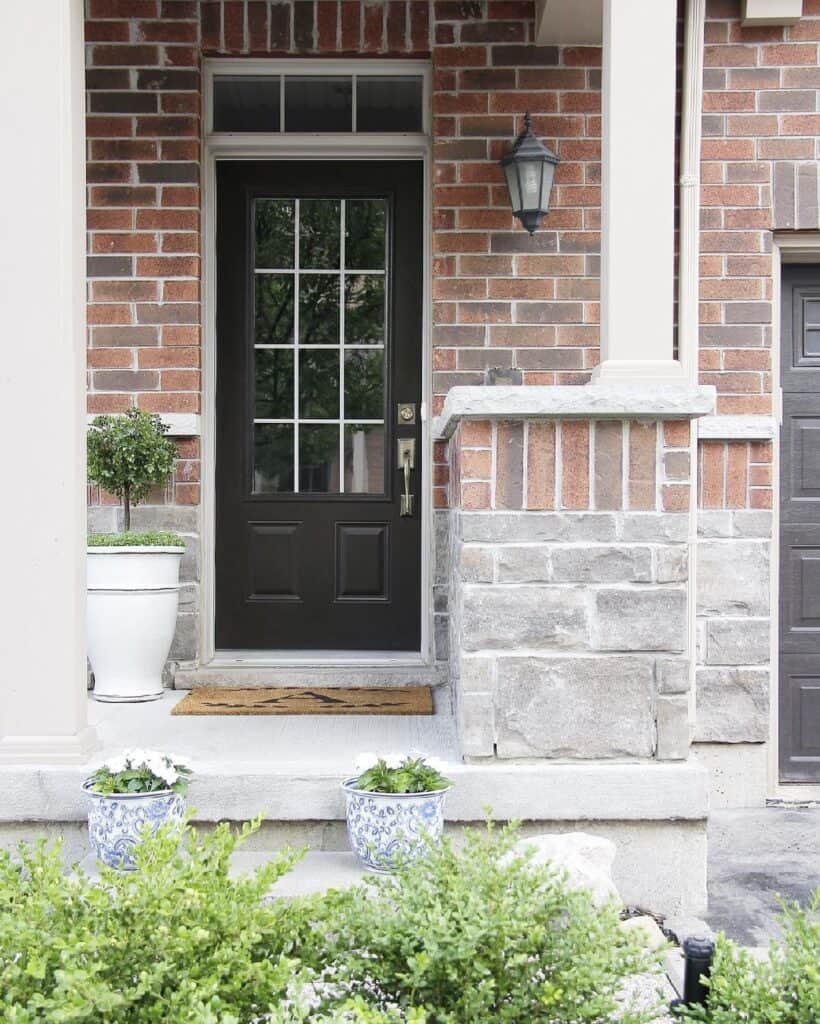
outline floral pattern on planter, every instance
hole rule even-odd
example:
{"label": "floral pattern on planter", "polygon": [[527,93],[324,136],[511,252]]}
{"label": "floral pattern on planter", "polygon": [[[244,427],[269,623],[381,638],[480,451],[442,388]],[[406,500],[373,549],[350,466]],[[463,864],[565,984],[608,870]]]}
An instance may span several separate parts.
{"label": "floral pattern on planter", "polygon": [[91,792],[86,784],[85,788],[88,801],[88,821],[90,844],[97,858],[108,866],[121,870],[130,871],[136,868],[134,850],[141,838],[142,830],[148,825],[153,835],[163,824],[183,824],[186,811],[186,800],[184,795],[170,791],[160,791],[152,793],[104,795]]}
{"label": "floral pattern on planter", "polygon": [[425,837],[438,841],[443,832],[444,818],[444,801],[449,789],[413,794],[387,794],[362,791],[355,789],[357,778],[351,778],[341,784],[346,796],[348,837],[352,848],[365,868],[374,872],[389,873],[394,869],[397,855],[413,859],[423,854]]}

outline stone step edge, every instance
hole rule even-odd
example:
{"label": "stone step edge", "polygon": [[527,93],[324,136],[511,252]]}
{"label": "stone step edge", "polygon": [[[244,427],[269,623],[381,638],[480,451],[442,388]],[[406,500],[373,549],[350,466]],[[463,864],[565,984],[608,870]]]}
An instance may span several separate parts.
{"label": "stone step edge", "polygon": [[418,686],[443,687],[447,682],[446,666],[305,666],[287,665],[283,666],[263,666],[178,668],[174,674],[174,690],[186,690],[204,687],[245,688],[322,686],[338,688],[342,687],[379,688]]}

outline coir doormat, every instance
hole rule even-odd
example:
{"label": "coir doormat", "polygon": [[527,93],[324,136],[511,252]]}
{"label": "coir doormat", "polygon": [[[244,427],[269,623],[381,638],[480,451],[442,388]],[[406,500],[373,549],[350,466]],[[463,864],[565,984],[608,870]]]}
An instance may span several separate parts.
{"label": "coir doormat", "polygon": [[324,688],[304,687],[270,688],[197,688],[188,693],[172,710],[173,715],[207,715],[218,716],[241,715],[433,715],[432,691],[429,686],[386,688]]}

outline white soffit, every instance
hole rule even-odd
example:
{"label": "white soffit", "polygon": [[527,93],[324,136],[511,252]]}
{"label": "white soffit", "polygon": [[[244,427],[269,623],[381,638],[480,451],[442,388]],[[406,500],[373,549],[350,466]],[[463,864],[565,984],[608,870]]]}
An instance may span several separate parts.
{"label": "white soffit", "polygon": [[564,45],[585,44],[600,45],[602,41],[602,22],[603,0],[536,0],[536,42],[540,45]]}
{"label": "white soffit", "polygon": [[749,26],[785,25],[796,23],[803,15],[803,0],[744,0],[742,25]]}

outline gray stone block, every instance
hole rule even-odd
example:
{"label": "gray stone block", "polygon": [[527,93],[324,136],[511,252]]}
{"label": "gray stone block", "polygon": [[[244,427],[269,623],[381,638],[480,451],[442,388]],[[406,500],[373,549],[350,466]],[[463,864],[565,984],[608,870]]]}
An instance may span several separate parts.
{"label": "gray stone block", "polygon": [[657,741],[656,757],[660,760],[686,760],[689,754],[690,744],[689,701],[688,696],[659,696],[656,701]]}
{"label": "gray stone block", "polygon": [[493,549],[490,547],[463,544],[456,546],[455,559],[458,573],[462,581],[479,583],[483,582],[488,583],[493,582],[494,576],[494,568]]}
{"label": "gray stone block", "polygon": [[448,584],[450,574],[450,542],[452,513],[448,511],[437,511],[434,516],[434,539],[435,551],[434,582],[438,584]]}
{"label": "gray stone block", "polygon": [[610,589],[598,591],[594,597],[597,616],[593,633],[594,647],[599,650],[624,651],[683,651],[686,647],[687,613],[686,591],[681,588],[639,588],[633,589]]}
{"label": "gray stone block", "polygon": [[574,657],[523,658],[499,658],[497,665],[498,679],[496,694],[496,743],[499,757],[539,756],[577,758],[650,757],[654,746],[654,723],[652,709],[653,672],[651,662],[640,658]]}
{"label": "gray stone block", "polygon": [[706,538],[725,538],[731,536],[733,527],[731,512],[726,510],[699,510],[697,520],[697,528],[698,536]]}
{"label": "gray stone block", "polygon": [[462,645],[465,650],[533,648],[532,649],[585,647],[588,642],[588,628],[585,596],[580,590],[532,586],[485,586],[465,585],[463,589],[463,604],[460,617]]}
{"label": "gray stone block", "polygon": [[459,663],[459,688],[462,693],[491,692],[494,688],[494,659],[486,657],[462,656]]}
{"label": "gray stone block", "polygon": [[118,515],[119,510],[117,506],[89,506],[87,510],[87,529],[89,533],[114,533],[119,531]]}
{"label": "gray stone block", "polygon": [[180,579],[184,582],[195,582],[199,580],[200,576],[200,540],[198,536],[191,537],[186,535],[185,540],[185,550],[180,565]]}
{"label": "gray stone block", "polygon": [[459,738],[462,754],[468,757],[492,757],[495,752],[494,702],[492,693],[461,693],[458,700],[457,715]]}
{"label": "gray stone block", "polygon": [[696,674],[696,710],[695,741],[725,743],[764,742],[768,739],[769,721],[769,672],[765,669],[743,668],[700,668]]}
{"label": "gray stone block", "polygon": [[656,664],[657,691],[661,694],[679,694],[688,693],[690,686],[690,666],[689,661],[682,659],[657,659]]}
{"label": "gray stone block", "polygon": [[625,547],[580,545],[553,547],[551,554],[554,580],[558,582],[589,582],[593,583],[644,582],[651,580],[651,550],[647,547]]}
{"label": "gray stone block", "polygon": [[552,576],[550,554],[551,548],[545,545],[523,545],[519,546],[504,546],[497,548],[497,573],[499,582],[530,583],[541,583],[550,581]]}
{"label": "gray stone block", "polygon": [[436,660],[441,661],[446,661],[449,657],[449,618],[445,615],[434,615],[434,643]]}
{"label": "gray stone block", "polygon": [[683,543],[688,539],[689,525],[689,516],[684,513],[632,512],[634,513],[619,513],[618,518],[617,533],[618,539],[629,542],[668,543]]}
{"label": "gray stone block", "polygon": [[197,657],[198,649],[198,615],[185,613],[178,614],[175,636],[168,656],[170,660],[183,661],[191,661]]}
{"label": "gray stone block", "polygon": [[688,579],[689,572],[688,561],[688,550],[684,545],[672,546],[658,548],[657,552],[656,579],[659,583],[684,582]]}
{"label": "gray stone block", "polygon": [[193,612],[198,610],[199,606],[199,587],[197,583],[186,583],[181,587],[179,597],[179,612]]}
{"label": "gray stone block", "polygon": [[773,524],[773,515],[771,511],[765,510],[738,510],[733,513],[733,535],[737,537],[768,539],[772,538]]}
{"label": "gray stone block", "polygon": [[466,542],[487,543],[532,543],[581,541],[595,541],[604,542],[613,540],[615,535],[615,521],[612,514],[604,513],[511,512],[461,512],[459,516],[459,530],[461,539]]}
{"label": "gray stone block", "polygon": [[156,530],[195,534],[199,534],[199,508],[194,506],[156,505],[139,505],[132,509],[131,516],[131,525],[133,530],[146,531],[152,531]]}
{"label": "gray stone block", "polygon": [[767,664],[770,658],[770,620],[766,618],[734,618],[730,619],[709,619],[706,623],[706,663],[712,665],[744,665]]}
{"label": "gray stone block", "polygon": [[731,616],[740,614],[762,616],[768,615],[770,590],[769,545],[764,541],[741,540],[721,541],[699,541],[697,548],[697,606],[699,615]]}

